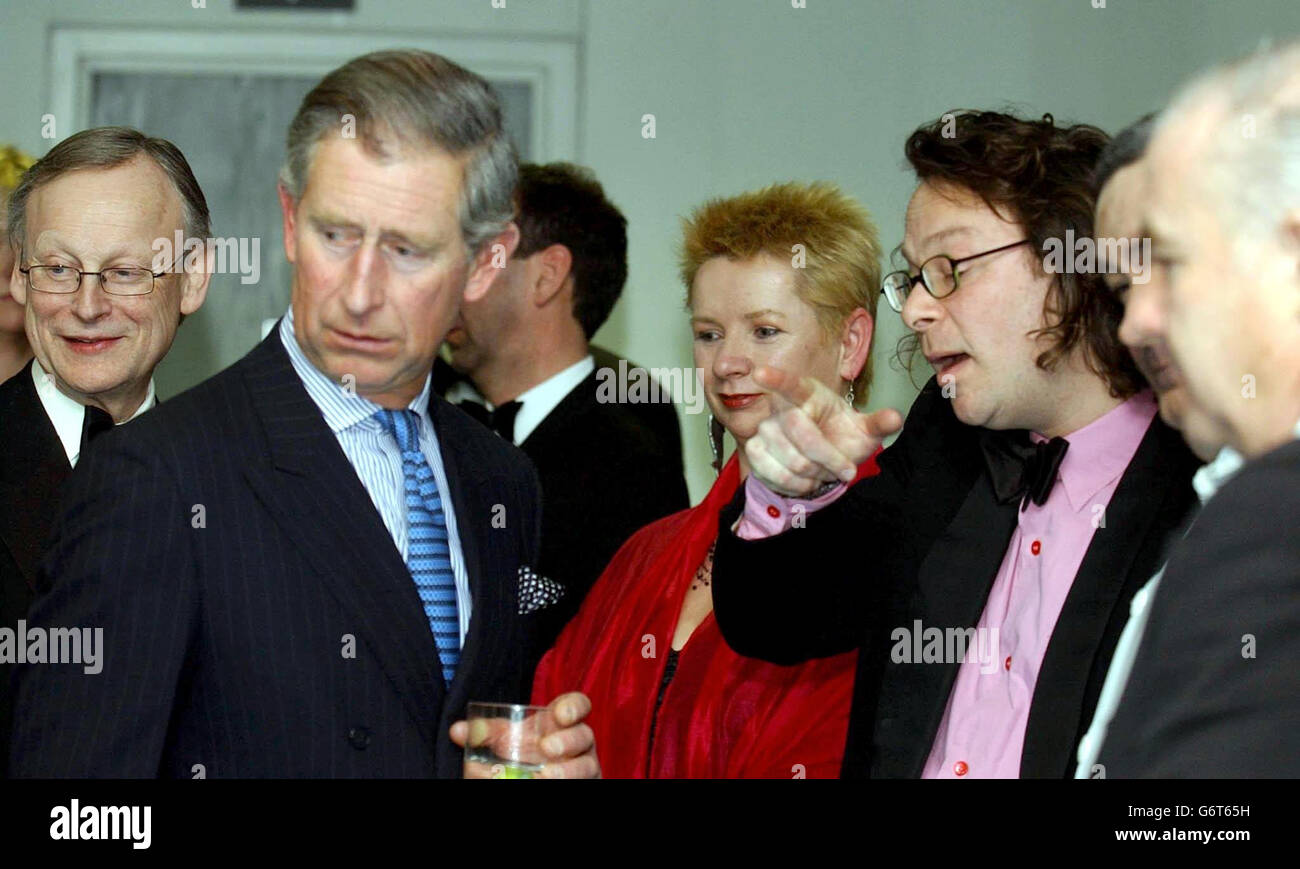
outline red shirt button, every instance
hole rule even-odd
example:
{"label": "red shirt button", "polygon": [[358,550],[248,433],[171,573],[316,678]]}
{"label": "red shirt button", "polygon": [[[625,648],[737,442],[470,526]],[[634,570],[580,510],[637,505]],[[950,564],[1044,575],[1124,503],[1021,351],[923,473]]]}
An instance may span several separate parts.
{"label": "red shirt button", "polygon": [[1036,556],[1040,554],[1041,550],[1041,542],[1038,540],[1034,540],[1031,545],[1031,553]]}
{"label": "red shirt button", "polygon": [[954,764],[953,768],[954,774],[960,777],[965,775],[968,771],[968,765],[963,761],[959,761]]}
{"label": "red shirt button", "polygon": [[1004,668],[1008,671],[1011,669],[1012,657],[1008,656],[1005,660],[1004,664]]}
{"label": "red shirt button", "polygon": [[773,518],[779,518],[781,514],[779,509],[776,506],[770,505],[767,508],[767,514]]}

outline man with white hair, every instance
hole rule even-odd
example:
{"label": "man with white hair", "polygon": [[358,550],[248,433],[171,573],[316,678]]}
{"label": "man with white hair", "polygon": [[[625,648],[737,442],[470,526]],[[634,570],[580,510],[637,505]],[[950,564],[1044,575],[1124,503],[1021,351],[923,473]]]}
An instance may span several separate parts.
{"label": "man with white hair", "polygon": [[1184,90],[1160,119],[1148,152],[1145,230],[1154,243],[1153,293],[1162,303],[1168,344],[1192,398],[1186,411],[1197,431],[1214,432],[1246,458],[1246,464],[1228,479],[1213,481],[1203,511],[1168,562],[1134,666],[1099,759],[1108,777],[1201,777],[1300,776],[1300,535],[1293,524],[1300,511],[1300,41],[1207,73]]}

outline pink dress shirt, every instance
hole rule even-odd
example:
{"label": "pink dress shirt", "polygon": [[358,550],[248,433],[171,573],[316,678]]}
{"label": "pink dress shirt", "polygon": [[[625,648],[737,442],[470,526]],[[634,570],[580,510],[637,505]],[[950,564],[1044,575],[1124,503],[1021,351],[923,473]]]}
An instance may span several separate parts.
{"label": "pink dress shirt", "polygon": [[[1158,410],[1153,394],[1145,390],[1067,437],[1070,445],[1058,471],[1057,483],[1043,506],[1031,504],[1018,514],[1018,522],[977,626],[979,641],[975,647],[993,655],[978,655],[972,650],[961,664],[923,772],[923,778],[1018,778],[1025,731],[1036,680],[1052,632],[1096,528],[1104,523],[1105,509]],[[744,539],[759,539],[788,529],[801,511],[808,514],[836,500],[848,488],[842,485],[814,500],[788,499],[771,492],[751,474],[746,483],[746,506],[735,532]],[[1046,439],[1033,433],[1035,442]]]}

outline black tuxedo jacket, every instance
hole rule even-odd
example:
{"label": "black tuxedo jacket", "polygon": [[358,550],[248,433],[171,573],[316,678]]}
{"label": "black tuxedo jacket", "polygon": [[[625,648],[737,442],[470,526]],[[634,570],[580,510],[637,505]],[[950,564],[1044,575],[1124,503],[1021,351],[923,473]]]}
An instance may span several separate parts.
{"label": "black tuxedo jacket", "polygon": [[[644,402],[621,405],[625,410],[638,420],[643,428],[654,437],[658,451],[664,456],[667,472],[683,477],[683,462],[680,423],[673,403],[665,402]],[[628,370],[644,367],[625,359],[602,347],[592,344],[589,349],[598,372],[606,367],[617,374],[622,361]]]}
{"label": "black tuxedo jacket", "polygon": [[541,644],[548,648],[580,606],[584,598],[618,549],[635,531],[657,519],[690,506],[679,455],[665,454],[657,437],[628,406],[598,402],[598,375],[594,371],[569,393],[520,445],[538,469],[545,504],[541,548],[541,573],[565,585],[565,598],[541,615]]}
{"label": "black tuxedo jacket", "polygon": [[[36,392],[29,362],[22,370],[0,384],[0,558],[0,628],[16,629],[18,620],[25,618],[36,591],[37,565],[56,518],[62,486],[71,472],[66,452]],[[12,708],[11,678],[14,665],[0,663],[0,778],[5,775]]]}
{"label": "black tuxedo jacket", "polygon": [[[843,769],[844,776],[920,777],[942,718],[960,663],[894,663],[890,656],[891,632],[897,627],[975,628],[1016,525],[1018,503],[998,505],[979,445],[982,429],[960,423],[933,377],[912,406],[902,435],[877,458],[882,473],[859,482],[835,503],[806,517],[805,527],[765,540],[743,541],[729,531],[743,506],[743,490],[721,516],[713,579],[715,617],[728,643],[740,653],[784,664],[861,648],[854,701]],[[1132,596],[1159,568],[1165,543],[1195,500],[1189,481],[1199,463],[1177,434],[1157,418],[1151,425],[1115,491],[1073,583],[1048,646],[1036,684],[1025,737],[1020,772],[1022,777],[1065,777],[1073,773],[1077,743],[1088,726]]]}
{"label": "black tuxedo jacket", "polygon": [[446,732],[471,700],[525,702],[531,685],[530,619],[519,615],[519,569],[536,562],[540,526],[538,486],[526,457],[442,400],[431,403],[473,598],[473,615],[456,678],[444,688],[435,645],[412,578],[363,485],[291,366],[276,329],[240,362],[133,422],[103,436],[67,482],[64,509],[40,572],[53,584],[33,605],[28,622],[36,626],[103,627],[102,672],[89,676],[80,665],[28,665],[19,667],[11,760],[15,777],[456,777],[462,756]]}
{"label": "black tuxedo jacket", "polygon": [[[674,404],[670,402],[643,402],[619,405],[636,421],[637,426],[654,439],[654,451],[664,457],[666,472],[683,478],[683,462],[680,425]],[[616,374],[620,369],[620,361],[630,370],[643,367],[592,343],[588,348],[598,372],[606,367]],[[433,389],[440,395],[444,395],[453,384],[464,378],[440,357],[435,362],[433,372]]]}
{"label": "black tuxedo jacket", "polygon": [[1209,500],[1182,542],[1174,548],[1152,603],[1149,618],[1131,674],[1099,757],[1108,777],[1250,778],[1300,777],[1300,534],[1295,525],[1300,512],[1300,442],[1296,440],[1248,463]]}
{"label": "black tuxedo jacket", "polygon": [[[618,371],[618,357],[592,347],[597,369],[573,389],[519,445],[538,470],[544,502],[540,573],[566,586],[560,602],[538,615],[538,650],[545,652],[579,608],[585,596],[618,549],[635,531],[655,520],[690,506],[684,477],[677,417],[672,403],[606,404],[598,401],[599,370],[606,366]],[[442,394],[461,377],[441,359],[435,361],[434,388]]]}

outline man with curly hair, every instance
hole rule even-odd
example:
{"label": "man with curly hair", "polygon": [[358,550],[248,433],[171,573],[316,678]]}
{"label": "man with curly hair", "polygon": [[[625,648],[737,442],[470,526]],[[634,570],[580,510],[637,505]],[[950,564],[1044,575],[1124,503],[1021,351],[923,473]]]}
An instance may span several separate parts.
{"label": "man with curly hair", "polygon": [[[1095,200],[1090,174],[1108,137],[1095,127],[1017,118],[1000,112],[949,112],[910,135],[905,152],[919,182],[907,209],[901,269],[886,276],[881,289],[911,331],[908,342],[935,370],[910,410],[903,434],[879,458],[881,474],[846,487],[851,470],[902,422],[891,408],[862,416],[821,385],[770,368],[757,376],[787,400],[745,445],[754,473],[724,519],[713,566],[715,616],[728,641],[739,653],[787,664],[862,648],[843,774],[882,777],[1064,777],[1073,772],[1077,742],[1090,719],[1132,596],[1160,563],[1164,541],[1194,502],[1190,478],[1199,463],[1176,432],[1157,418],[1156,402],[1115,333],[1124,309],[1093,268],[1055,268],[1049,253],[1071,239],[1092,239]],[[792,594],[788,581],[815,566],[814,594]]]}

